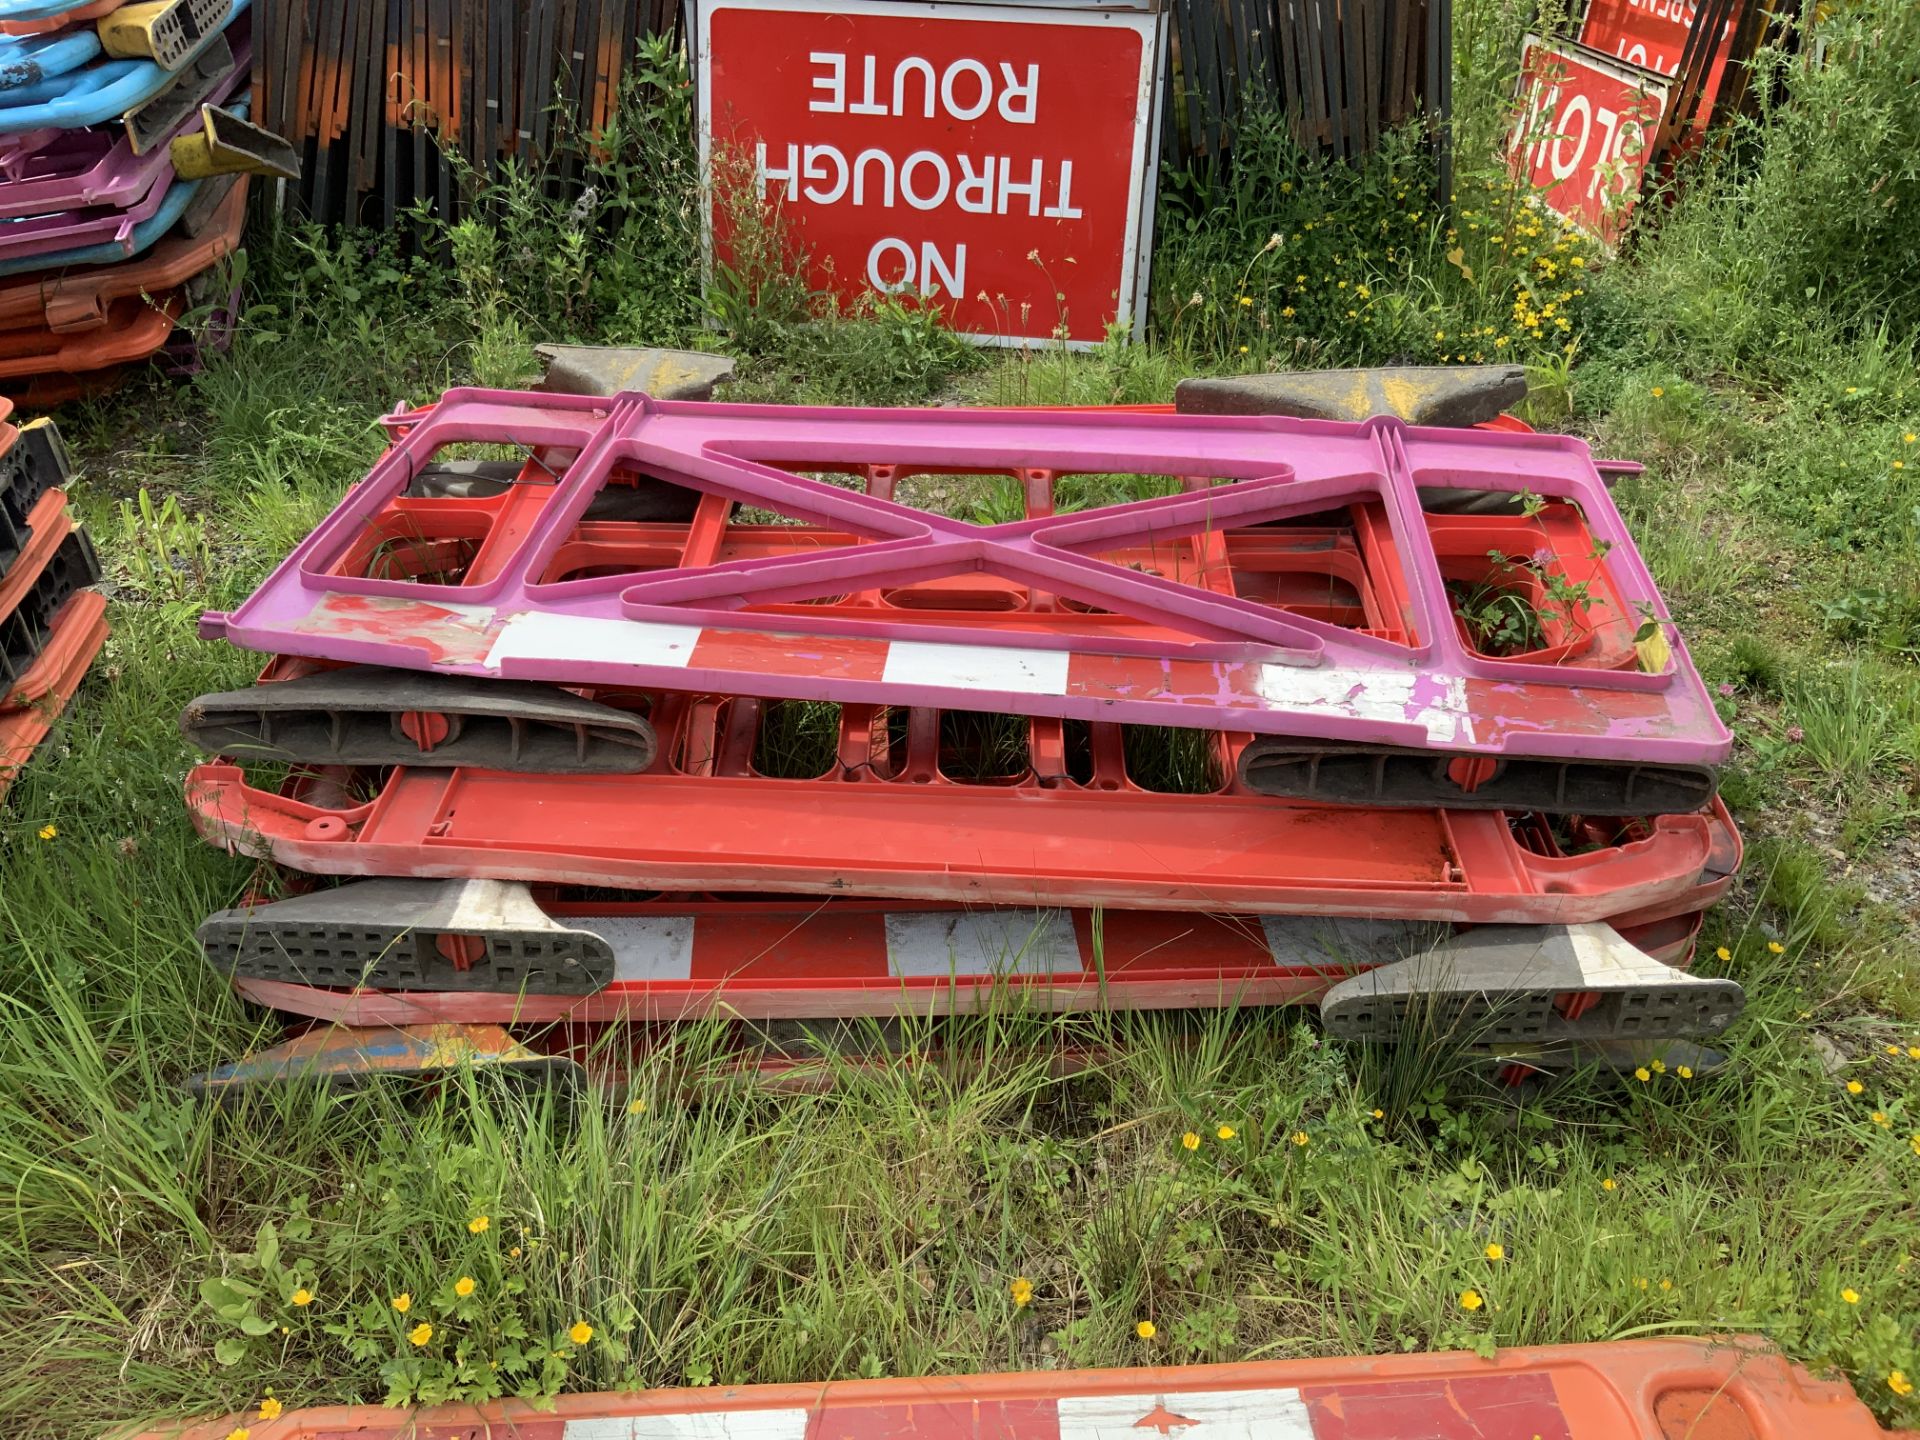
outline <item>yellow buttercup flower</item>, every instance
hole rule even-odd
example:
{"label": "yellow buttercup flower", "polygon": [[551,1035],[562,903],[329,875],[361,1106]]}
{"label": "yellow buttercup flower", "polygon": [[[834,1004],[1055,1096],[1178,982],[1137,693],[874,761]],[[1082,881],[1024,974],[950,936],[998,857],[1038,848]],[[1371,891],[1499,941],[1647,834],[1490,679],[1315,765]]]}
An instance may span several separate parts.
{"label": "yellow buttercup flower", "polygon": [[583,1320],[578,1320],[570,1327],[568,1334],[569,1340],[576,1345],[584,1345],[590,1342],[595,1332],[591,1326]]}
{"label": "yellow buttercup flower", "polygon": [[1195,1132],[1189,1131],[1184,1133],[1181,1139],[1182,1147],[1189,1151],[1196,1151],[1201,1143],[1201,1137]]}
{"label": "yellow buttercup flower", "polygon": [[1886,1112],[1876,1110],[1869,1116],[1873,1124],[1887,1129],[1890,1125],[1890,1120]]}
{"label": "yellow buttercup flower", "polygon": [[1685,1080],[1693,1078],[1693,1072],[1690,1066],[1683,1064],[1676,1067],[1676,1074],[1680,1079]]}
{"label": "yellow buttercup flower", "polygon": [[1863,1092],[1865,1087],[1859,1080],[1849,1080],[1846,1084],[1846,1089],[1849,1094],[1858,1096]]}
{"label": "yellow buttercup flower", "polygon": [[1024,1307],[1030,1303],[1033,1292],[1032,1283],[1024,1277],[1017,1277],[1010,1284],[1010,1293],[1016,1308]]}
{"label": "yellow buttercup flower", "polygon": [[1471,1312],[1476,1311],[1482,1307],[1484,1303],[1483,1297],[1476,1291],[1471,1288],[1462,1292],[1459,1297],[1459,1304],[1462,1309]]}
{"label": "yellow buttercup flower", "polygon": [[1901,1370],[1896,1369],[1890,1372],[1887,1379],[1888,1386],[1895,1394],[1903,1397],[1911,1393],[1914,1387]]}
{"label": "yellow buttercup flower", "polygon": [[1722,961],[1727,961],[1731,959],[1731,952],[1729,948],[1725,946],[1721,946],[1716,949],[1716,957]]}
{"label": "yellow buttercup flower", "polygon": [[230,1430],[224,1440],[249,1440],[251,1430],[243,1425]]}
{"label": "yellow buttercup flower", "polygon": [[1857,1305],[1861,1298],[1858,1292],[1850,1287],[1841,1290],[1841,1299],[1849,1305]]}
{"label": "yellow buttercup flower", "polygon": [[276,1398],[269,1396],[261,1401],[259,1408],[259,1420],[268,1421],[278,1418],[283,1412],[283,1403]]}
{"label": "yellow buttercup flower", "polygon": [[1665,392],[1663,387],[1659,386],[1653,386],[1651,392],[1652,396],[1656,398],[1663,397]]}
{"label": "yellow buttercup flower", "polygon": [[47,823],[41,827],[37,834],[42,841],[50,841],[56,838],[59,832],[57,826],[52,823]]}
{"label": "yellow buttercup flower", "polygon": [[1385,1113],[1383,1109],[1376,1108],[1371,1111],[1372,1118],[1377,1120],[1384,1119]]}
{"label": "yellow buttercup flower", "polygon": [[1504,1259],[1504,1248],[1499,1242],[1491,1242],[1484,1247],[1484,1254],[1488,1260],[1498,1262]]}
{"label": "yellow buttercup flower", "polygon": [[1298,1147],[1304,1148],[1310,1144],[1310,1136],[1304,1131],[1295,1131],[1291,1137],[1292,1143]]}
{"label": "yellow buttercup flower", "polygon": [[1907,1057],[1913,1059],[1920,1059],[1920,1045],[1909,1045],[1906,1050]]}
{"label": "yellow buttercup flower", "polygon": [[1143,1340],[1152,1340],[1157,1333],[1157,1328],[1152,1320],[1142,1320],[1136,1324],[1135,1329],[1136,1335]]}
{"label": "yellow buttercup flower", "polygon": [[297,1307],[304,1307],[310,1305],[314,1298],[312,1291],[304,1286],[295,1290],[290,1298],[290,1303]]}
{"label": "yellow buttercup flower", "polygon": [[417,1347],[424,1347],[432,1339],[433,1329],[431,1323],[422,1322],[407,1333],[408,1342]]}
{"label": "yellow buttercup flower", "polygon": [[1229,1141],[1236,1138],[1237,1133],[1233,1127],[1226,1125],[1220,1125],[1216,1131],[1216,1138],[1221,1141]]}
{"label": "yellow buttercup flower", "polygon": [[489,1228],[490,1220],[486,1214],[476,1216],[469,1221],[467,1227],[470,1233],[477,1235],[483,1233]]}
{"label": "yellow buttercup flower", "polygon": [[403,1292],[391,1298],[390,1302],[393,1309],[398,1313],[405,1314],[410,1310],[412,1302],[410,1292]]}
{"label": "yellow buttercup flower", "polygon": [[461,1298],[465,1298],[472,1295],[476,1287],[476,1283],[472,1276],[462,1276],[455,1283],[454,1288],[455,1294]]}
{"label": "yellow buttercup flower", "polygon": [[1777,941],[1769,941],[1766,947],[1769,952],[1776,955],[1784,953],[1785,948],[1784,945]]}
{"label": "yellow buttercup flower", "polygon": [[1664,1073],[1666,1068],[1663,1060],[1657,1058],[1650,1061],[1650,1067],[1654,1073]]}
{"label": "yellow buttercup flower", "polygon": [[1639,1081],[1643,1083],[1649,1082],[1651,1078],[1651,1073],[1645,1066],[1637,1067],[1634,1072],[1634,1077]]}
{"label": "yellow buttercup flower", "polygon": [[1606,1177],[1601,1182],[1601,1187],[1604,1191],[1611,1192],[1617,1190],[1617,1183],[1615,1179],[1611,1177]]}

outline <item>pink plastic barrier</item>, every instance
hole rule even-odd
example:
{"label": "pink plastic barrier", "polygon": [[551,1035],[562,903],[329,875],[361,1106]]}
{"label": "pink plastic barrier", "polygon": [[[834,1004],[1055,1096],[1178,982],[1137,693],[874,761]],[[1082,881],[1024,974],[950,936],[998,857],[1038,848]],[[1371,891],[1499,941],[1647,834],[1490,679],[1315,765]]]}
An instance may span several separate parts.
{"label": "pink plastic barrier", "polygon": [[[1731,742],[1582,441],[1563,437],[1262,418],[991,410],[835,410],[457,390],[428,411],[389,417],[398,440],[372,472],[238,611],[205,616],[201,633],[262,651],[480,676],[989,711],[1254,732],[1447,752],[1711,766],[1726,758]],[[1570,518],[1588,553],[1536,555],[1537,566],[1583,564],[1594,585],[1580,628],[1609,658],[1500,658],[1473,650],[1455,620],[1435,542],[1435,515],[1472,492],[1535,496]],[[1390,626],[1342,625],[1207,586],[1208,546],[1269,522],[1347,511],[1379,515],[1395,595]],[[658,477],[714,498],[701,511],[722,518],[730,501],[802,521],[780,553],[721,559],[722,551],[556,579],[555,556],[588,534],[582,518],[604,486]],[[927,513],[796,472],[848,473],[885,493],[900,474],[947,472],[1032,476],[1120,473],[1176,477],[1184,494],[984,527]],[[531,458],[504,501],[408,499],[407,486],[443,446],[505,443]],[[887,602],[887,593],[971,573],[1047,600],[1006,614]],[[463,559],[439,579],[382,577],[368,555],[411,544],[450,547],[464,535]],[[1194,559],[1173,567],[1126,559],[1177,543]],[[1667,643],[1636,650],[1631,639],[1650,619]]]}

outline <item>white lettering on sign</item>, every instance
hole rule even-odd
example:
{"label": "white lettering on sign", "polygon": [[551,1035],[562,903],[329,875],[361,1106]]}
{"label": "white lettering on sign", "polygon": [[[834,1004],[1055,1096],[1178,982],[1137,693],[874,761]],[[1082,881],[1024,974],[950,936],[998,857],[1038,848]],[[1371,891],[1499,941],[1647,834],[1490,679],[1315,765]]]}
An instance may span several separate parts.
{"label": "white lettering on sign", "polygon": [[951,118],[966,121],[980,119],[991,107],[1009,124],[1034,124],[1037,120],[1039,65],[1029,62],[1023,78],[1011,62],[998,62],[998,79],[984,62],[971,58],[955,59],[936,75],[935,67],[923,57],[909,56],[896,63],[884,92],[877,57],[870,55],[858,57],[857,97],[849,90],[849,56],[843,52],[809,52],[809,63],[817,68],[809,86],[817,98],[809,98],[808,109],[812,113],[902,117],[909,112],[909,80],[919,78],[919,112],[922,118],[935,118],[937,104]]}
{"label": "white lettering on sign", "polygon": [[[921,150],[910,154],[903,163],[900,172],[901,192],[909,205],[922,211],[935,209],[945,201],[952,185],[945,157],[933,151]],[[915,174],[933,171],[932,182],[922,181],[923,188],[916,189]]]}
{"label": "white lettering on sign", "polygon": [[[811,144],[805,147],[801,176],[809,182],[800,192],[809,202],[826,205],[835,203],[847,193],[850,171],[844,154],[835,146]],[[818,183],[828,178],[828,164],[832,167],[832,186],[822,189]],[[764,182],[760,190],[764,196]],[[760,153],[764,158],[764,145]]]}
{"label": "white lettering on sign", "polygon": [[770,146],[762,140],[756,143],[756,189],[762,200],[774,186],[789,200],[800,198],[823,206],[848,201],[853,205],[893,208],[899,203],[921,211],[935,210],[950,200],[969,213],[1076,219],[1084,213],[1073,201],[1073,160],[1062,158],[1049,167],[1040,157],[1023,157],[1024,165],[1009,156],[944,155],[932,150],[916,150],[897,162],[889,150],[865,148],[850,160],[839,147],[828,144]]}
{"label": "white lettering on sign", "polygon": [[845,108],[845,71],[846,57],[843,53],[823,52],[810,52],[809,57],[810,64],[827,66],[831,73],[825,76],[815,75],[811,88],[828,95],[827,101],[810,100],[808,109],[813,112],[842,113]]}
{"label": "white lettering on sign", "polygon": [[[953,261],[950,266],[934,241],[923,241],[918,258],[907,242],[896,237],[886,237],[876,242],[868,253],[865,277],[869,285],[883,293],[915,292],[931,297],[944,293],[952,298],[965,295],[966,246],[963,242],[955,247]],[[882,268],[882,262],[894,256],[899,260],[900,275],[890,278]]]}
{"label": "white lettering on sign", "polygon": [[[1558,118],[1561,127],[1552,137],[1552,149],[1549,155],[1549,167],[1556,180],[1563,180],[1570,176],[1584,157],[1592,128],[1591,104],[1585,96],[1575,96]],[[1565,144],[1574,137],[1570,126],[1577,114],[1580,122],[1579,136],[1570,158],[1566,156]]]}

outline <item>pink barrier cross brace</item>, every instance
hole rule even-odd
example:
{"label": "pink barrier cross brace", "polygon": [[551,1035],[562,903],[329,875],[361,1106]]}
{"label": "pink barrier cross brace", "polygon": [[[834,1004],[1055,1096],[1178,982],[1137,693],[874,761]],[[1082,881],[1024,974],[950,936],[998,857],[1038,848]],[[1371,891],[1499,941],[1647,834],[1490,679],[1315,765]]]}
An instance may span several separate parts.
{"label": "pink barrier cross brace", "polygon": [[[1713,766],[1732,744],[1678,636],[1660,673],[1515,663],[1472,653],[1457,633],[1422,512],[1421,489],[1525,493],[1576,504],[1605,553],[1607,575],[1635,614],[1664,620],[1665,609],[1583,442],[1566,437],[1415,428],[1387,418],[1352,424],[1267,418],[976,410],[837,410],[452,390],[425,416],[394,415],[395,447],[236,612],[204,616],[201,634],[262,651],[474,675],[863,703],[890,703],[1290,735],[1457,752]],[[1097,559],[1102,552],[1369,502],[1382,504],[1408,580],[1410,647]],[[327,573],[439,448],[467,441],[578,452],[530,524],[505,540],[475,584],[447,585]],[[540,579],[614,469],[624,467],[865,540],[808,554],[542,583]],[[1167,497],[986,527],[941,517],[777,469],[857,470],[877,464],[912,471],[1138,473],[1235,482]],[[1172,633],[1167,638],[944,624],[889,610],[870,620],[808,611],[807,600],[984,571]]]}

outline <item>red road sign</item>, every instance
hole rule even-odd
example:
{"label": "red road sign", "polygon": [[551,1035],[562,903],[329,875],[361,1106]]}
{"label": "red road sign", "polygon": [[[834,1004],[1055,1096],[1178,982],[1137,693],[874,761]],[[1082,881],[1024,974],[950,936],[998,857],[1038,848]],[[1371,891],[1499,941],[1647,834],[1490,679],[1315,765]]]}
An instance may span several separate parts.
{"label": "red road sign", "polygon": [[1546,205],[1609,241],[1618,234],[1638,193],[1652,142],[1666,108],[1670,88],[1656,75],[1617,62],[1583,46],[1528,36],[1524,42],[1520,81],[1524,102],[1509,141],[1509,159],[1516,172],[1542,191]]}
{"label": "red road sign", "polygon": [[715,180],[710,240],[720,260],[727,258],[730,209],[744,187],[780,211],[811,258],[812,283],[847,298],[866,290],[925,295],[938,301],[954,328],[988,342],[1098,342],[1113,323],[1137,329],[1143,304],[1151,230],[1164,13],[860,0],[830,8],[813,0],[702,0],[695,20],[702,160]]}
{"label": "red road sign", "polygon": [[[1698,6],[1691,0],[1590,0],[1579,37],[1582,45],[1610,55],[1628,65],[1671,78],[1677,75],[1685,47],[1697,18]],[[1703,127],[1716,99],[1734,39],[1738,16],[1737,11],[1726,17],[1713,56],[1694,121]]]}

